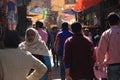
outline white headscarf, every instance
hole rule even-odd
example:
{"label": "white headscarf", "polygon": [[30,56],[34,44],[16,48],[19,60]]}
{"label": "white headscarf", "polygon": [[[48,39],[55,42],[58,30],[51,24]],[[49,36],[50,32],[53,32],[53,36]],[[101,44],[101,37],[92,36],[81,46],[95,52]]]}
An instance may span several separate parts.
{"label": "white headscarf", "polygon": [[[36,29],[32,28],[28,28],[26,31],[25,36],[25,41],[19,44],[19,48],[26,51],[29,51],[33,54],[43,55],[46,56],[50,56],[50,54],[47,47],[45,42],[41,39],[41,37]],[[33,41],[34,42],[27,42],[27,33],[30,29],[31,30],[35,32],[35,37]]]}

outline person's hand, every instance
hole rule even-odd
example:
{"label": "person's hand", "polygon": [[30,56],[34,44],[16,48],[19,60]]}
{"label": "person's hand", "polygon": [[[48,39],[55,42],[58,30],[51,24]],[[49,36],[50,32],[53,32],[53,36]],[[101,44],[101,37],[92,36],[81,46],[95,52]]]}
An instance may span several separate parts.
{"label": "person's hand", "polygon": [[106,59],[103,63],[103,66],[106,67],[107,67],[107,63]]}
{"label": "person's hand", "polygon": [[98,66],[98,70],[101,72],[103,72],[105,67],[107,67],[107,62],[105,60],[103,63],[99,63],[97,64]]}
{"label": "person's hand", "polygon": [[67,75],[66,78],[66,80],[72,80],[71,76],[69,75]]}
{"label": "person's hand", "polygon": [[103,69],[104,65],[105,64],[102,63],[98,64],[98,70],[101,72],[103,72]]}

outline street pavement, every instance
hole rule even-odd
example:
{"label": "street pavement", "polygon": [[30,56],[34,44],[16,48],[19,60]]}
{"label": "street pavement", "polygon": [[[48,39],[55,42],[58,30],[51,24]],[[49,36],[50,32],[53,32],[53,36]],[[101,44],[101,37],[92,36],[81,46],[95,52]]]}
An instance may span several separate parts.
{"label": "street pavement", "polygon": [[51,59],[52,71],[52,80],[61,80],[60,77],[60,67],[54,67],[53,64],[53,60],[51,51],[49,51],[51,55],[50,59]]}
{"label": "street pavement", "polygon": [[52,67],[52,80],[60,80],[60,75],[59,72],[60,74],[60,69],[59,68],[61,67]]}

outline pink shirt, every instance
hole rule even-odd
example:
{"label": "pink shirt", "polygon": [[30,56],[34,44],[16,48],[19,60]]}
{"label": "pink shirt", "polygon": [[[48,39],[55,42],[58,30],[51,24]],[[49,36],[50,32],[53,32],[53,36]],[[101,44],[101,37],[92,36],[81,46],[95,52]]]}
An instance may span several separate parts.
{"label": "pink shirt", "polygon": [[112,26],[112,27],[104,32],[101,37],[98,47],[98,53],[97,54],[98,62],[102,63],[104,60],[106,52],[107,54],[108,52],[107,57],[107,63],[109,64],[120,63],[120,27],[116,26]]}
{"label": "pink shirt", "polygon": [[48,36],[48,35],[46,31],[41,28],[40,29],[39,27],[38,32],[42,38],[42,40],[46,42],[47,44]]}

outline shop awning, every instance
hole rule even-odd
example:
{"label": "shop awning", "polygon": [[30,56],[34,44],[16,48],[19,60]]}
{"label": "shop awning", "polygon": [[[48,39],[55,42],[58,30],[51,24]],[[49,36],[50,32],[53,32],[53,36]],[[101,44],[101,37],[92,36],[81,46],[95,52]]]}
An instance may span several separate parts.
{"label": "shop awning", "polygon": [[75,10],[76,12],[80,12],[95,5],[101,2],[101,0],[78,0],[75,5]]}

